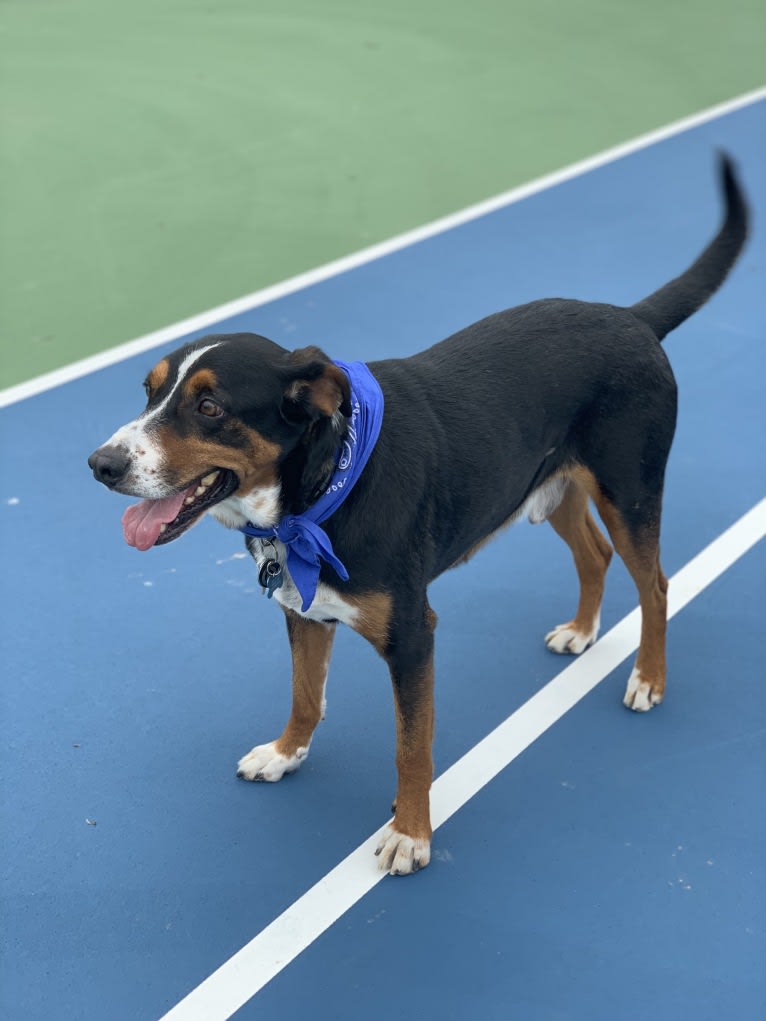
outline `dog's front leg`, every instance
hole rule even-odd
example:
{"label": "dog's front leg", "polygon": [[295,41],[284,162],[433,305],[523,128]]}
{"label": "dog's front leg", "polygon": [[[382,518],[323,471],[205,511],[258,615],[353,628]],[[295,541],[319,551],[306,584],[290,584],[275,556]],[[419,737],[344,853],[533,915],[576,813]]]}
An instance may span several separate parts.
{"label": "dog's front leg", "polygon": [[336,623],[322,623],[304,618],[290,610],[285,610],[292,657],[292,709],[290,718],[281,736],[273,742],[255,747],[239,761],[237,776],[252,781],[278,781],[287,773],[294,772],[307,756],[312,736],[319,721],[323,718],[325,705],[324,692]]}
{"label": "dog's front leg", "polygon": [[433,683],[433,633],[437,618],[426,602],[418,613],[402,615],[392,634],[386,653],[393,685],[397,733],[396,759],[398,782],[394,819],[389,823],[377,849],[380,867],[396,875],[410,874],[429,864],[431,833],[429,795],[433,774],[432,746],[434,725]]}

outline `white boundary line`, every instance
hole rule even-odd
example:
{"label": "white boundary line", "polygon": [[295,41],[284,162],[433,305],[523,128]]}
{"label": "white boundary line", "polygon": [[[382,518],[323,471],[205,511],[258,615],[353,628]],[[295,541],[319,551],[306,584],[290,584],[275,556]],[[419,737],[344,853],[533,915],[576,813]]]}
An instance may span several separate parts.
{"label": "white boundary line", "polygon": [[108,350],[0,391],[0,407],[11,405],[179,338],[197,330],[204,329],[232,316],[248,311],[364,265],[591,171],[652,145],[766,98],[765,86],[655,130],[521,186],[319,267],[193,316]]}
{"label": "white boundary line", "polygon": [[[160,1021],[226,1021],[369,891],[385,876],[376,867],[373,852],[378,842],[378,830],[167,1013]],[[636,608],[439,777],[433,785],[431,799],[433,826],[438,828],[596,686],[638,647],[641,614]],[[670,580],[668,617],[674,616],[766,535],[766,497],[676,573]]]}

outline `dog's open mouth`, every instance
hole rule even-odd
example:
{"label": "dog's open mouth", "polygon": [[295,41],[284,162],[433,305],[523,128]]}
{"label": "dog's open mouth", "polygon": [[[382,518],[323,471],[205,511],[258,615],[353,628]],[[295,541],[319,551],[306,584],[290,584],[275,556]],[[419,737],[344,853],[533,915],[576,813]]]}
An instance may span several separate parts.
{"label": "dog's open mouth", "polygon": [[238,487],[238,478],[234,472],[224,469],[216,469],[197,480],[185,489],[164,499],[146,500],[127,508],[122,518],[124,537],[128,544],[142,551],[174,540],[194,524],[207,509],[229,496]]}

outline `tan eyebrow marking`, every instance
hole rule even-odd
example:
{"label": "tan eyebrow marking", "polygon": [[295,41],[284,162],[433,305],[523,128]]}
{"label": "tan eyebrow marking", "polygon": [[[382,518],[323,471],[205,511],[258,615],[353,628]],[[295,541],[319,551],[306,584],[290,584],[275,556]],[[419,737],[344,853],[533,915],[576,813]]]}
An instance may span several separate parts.
{"label": "tan eyebrow marking", "polygon": [[167,359],[162,359],[151,371],[147,379],[147,384],[150,390],[154,391],[160,388],[167,379],[169,371],[169,363]]}
{"label": "tan eyebrow marking", "polygon": [[184,384],[183,389],[185,397],[190,397],[203,390],[214,390],[218,384],[217,376],[211,369],[207,368],[197,370]]}

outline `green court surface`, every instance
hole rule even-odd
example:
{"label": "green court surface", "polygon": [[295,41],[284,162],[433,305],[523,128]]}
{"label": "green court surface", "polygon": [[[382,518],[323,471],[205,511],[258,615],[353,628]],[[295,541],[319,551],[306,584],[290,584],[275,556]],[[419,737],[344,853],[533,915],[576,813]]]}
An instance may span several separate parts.
{"label": "green court surface", "polygon": [[446,0],[283,0],[278,5],[249,0],[5,0],[0,9],[1,212],[0,251],[0,386],[10,385],[369,245],[763,84],[766,13],[762,0],[741,0],[725,5],[708,0],[579,0]]}

